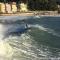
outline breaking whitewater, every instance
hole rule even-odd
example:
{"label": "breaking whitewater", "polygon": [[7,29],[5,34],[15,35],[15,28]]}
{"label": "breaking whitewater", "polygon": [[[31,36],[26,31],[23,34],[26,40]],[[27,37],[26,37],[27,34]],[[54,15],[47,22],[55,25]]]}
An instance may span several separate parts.
{"label": "breaking whitewater", "polygon": [[[0,16],[0,60],[47,60],[52,59],[50,60],[55,59],[59,59],[60,55],[60,17],[56,16],[58,17],[44,16],[46,17],[38,16],[27,16],[29,17],[25,16]],[[10,31],[14,30],[14,28],[10,29],[12,27],[17,27],[22,28],[21,25],[21,24],[24,25],[24,24],[28,24],[30,27],[30,29],[25,32],[21,34],[22,33],[15,33],[14,35],[12,32],[10,36],[9,34],[7,35],[4,34],[8,33],[8,28]]]}

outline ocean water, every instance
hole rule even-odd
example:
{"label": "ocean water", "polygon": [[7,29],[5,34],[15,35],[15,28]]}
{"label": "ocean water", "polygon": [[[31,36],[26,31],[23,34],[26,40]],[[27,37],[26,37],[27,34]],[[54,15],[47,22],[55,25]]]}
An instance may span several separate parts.
{"label": "ocean water", "polygon": [[[25,16],[0,16],[0,60],[54,60],[49,58],[59,58],[60,56],[60,17],[58,16],[49,16],[51,17],[47,16],[27,16],[29,17]],[[14,31],[16,27],[17,28],[21,28],[24,27],[24,24],[28,24],[31,28],[26,31],[27,32],[22,33],[22,34],[18,32],[18,33],[13,34],[12,32],[11,35],[7,34],[9,35],[5,35],[10,32],[8,31]]]}

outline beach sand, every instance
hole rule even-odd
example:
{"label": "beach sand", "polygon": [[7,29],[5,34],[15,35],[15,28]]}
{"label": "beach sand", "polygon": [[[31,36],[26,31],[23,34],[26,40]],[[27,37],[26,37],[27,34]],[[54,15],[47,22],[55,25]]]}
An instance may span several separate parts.
{"label": "beach sand", "polygon": [[[47,12],[42,11],[42,14],[41,12],[37,12],[34,11],[30,12],[25,12],[13,13],[1,13],[0,16],[60,16],[60,13],[59,15],[56,11],[56,13],[52,11],[51,12],[47,11]],[[52,12],[53,12],[53,13],[52,14]]]}

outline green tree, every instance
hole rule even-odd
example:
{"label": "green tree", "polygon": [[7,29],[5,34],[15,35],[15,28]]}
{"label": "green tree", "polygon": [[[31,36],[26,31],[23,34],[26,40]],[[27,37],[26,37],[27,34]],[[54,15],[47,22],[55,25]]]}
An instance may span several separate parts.
{"label": "green tree", "polygon": [[28,8],[31,10],[56,10],[57,8],[57,4],[55,0],[28,0]]}
{"label": "green tree", "polygon": [[57,10],[58,8],[56,1],[57,0],[49,0],[48,7],[49,7],[48,10]]}

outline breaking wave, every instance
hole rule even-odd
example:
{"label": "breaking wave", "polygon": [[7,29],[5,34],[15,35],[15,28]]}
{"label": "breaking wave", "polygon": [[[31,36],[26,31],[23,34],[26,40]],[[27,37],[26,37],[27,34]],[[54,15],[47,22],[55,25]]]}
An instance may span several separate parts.
{"label": "breaking wave", "polygon": [[[49,48],[51,47],[47,46],[46,46],[42,44],[38,44],[39,40],[38,43],[35,39],[34,41],[34,37],[29,34],[29,32],[24,33],[19,35],[18,37],[18,35],[12,36],[14,35],[9,35],[9,37],[5,37],[7,38],[3,40],[4,34],[4,33],[9,32],[4,29],[9,28],[11,27],[13,26],[17,27],[20,27],[20,25],[16,25],[19,23],[12,25],[10,23],[10,27],[9,26],[9,24],[3,25],[5,24],[0,24],[0,60],[40,60],[40,58],[45,57],[43,58],[44,60],[46,56],[46,58],[53,56],[55,57],[54,54],[53,55]],[[44,26],[37,24],[33,25],[33,24],[29,26],[32,28],[36,28],[43,31],[48,32],[48,33],[58,37],[60,37],[60,34],[55,31],[54,29],[46,28]],[[20,16],[16,17],[16,18],[12,16],[10,17],[12,18],[8,17],[9,18],[5,17],[4,18],[2,17],[0,17],[0,19],[3,23],[7,21],[10,22],[11,21],[11,23],[13,19],[13,22],[17,20],[20,20],[27,19],[27,17],[23,17],[25,18],[21,17],[20,19]],[[12,31],[15,29],[10,29],[8,30]],[[36,18],[41,18],[38,16],[36,16]],[[56,49],[57,51],[59,50],[57,49]],[[2,20],[1,19],[3,18],[3,20]],[[60,53],[56,54],[57,55]],[[8,21],[9,19],[10,21]]]}
{"label": "breaking wave", "polygon": [[[38,48],[38,46],[36,45],[38,43],[33,39],[34,38],[29,35],[29,34],[25,33],[24,34],[21,34],[21,36],[10,36],[9,37],[5,39],[5,42],[3,44],[4,45],[5,49],[6,50],[5,53],[6,55],[5,56],[9,56],[10,58],[13,59],[13,60],[16,59],[16,60],[27,60],[30,59],[30,60],[36,59],[36,60],[40,60],[40,57],[46,57],[49,56],[52,53],[48,51],[47,48],[45,48],[46,51],[45,52],[42,50],[42,48]],[[6,54],[6,51],[8,52],[8,54]],[[7,42],[6,44],[5,42]],[[42,45],[41,47],[43,47]],[[10,54],[10,55],[7,55]],[[4,53],[4,52],[3,52]],[[19,58],[18,58],[19,57]]]}

